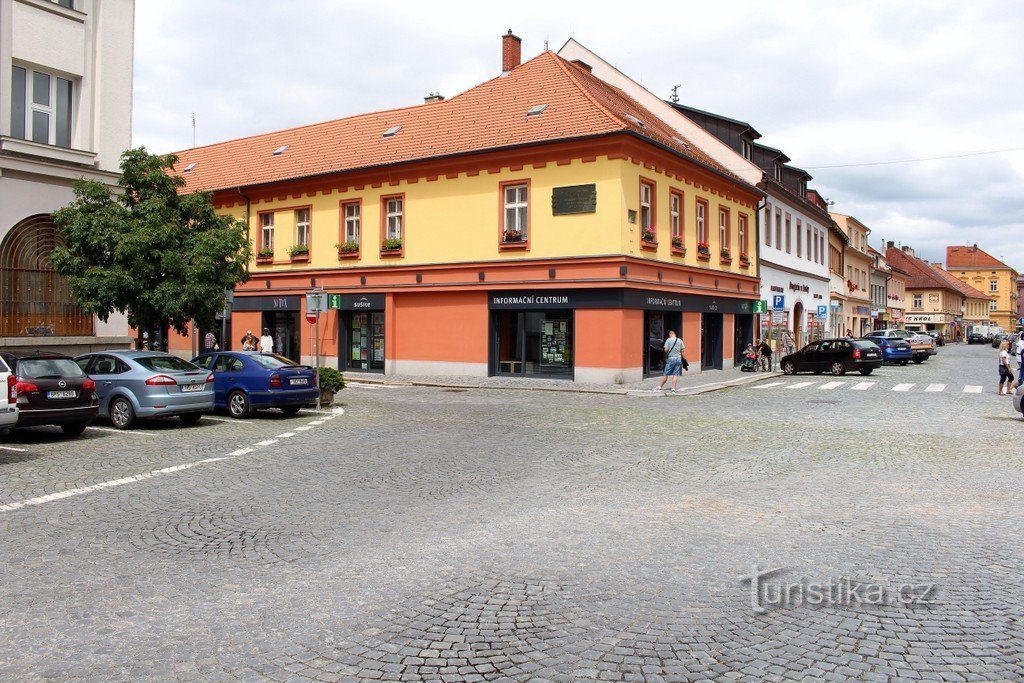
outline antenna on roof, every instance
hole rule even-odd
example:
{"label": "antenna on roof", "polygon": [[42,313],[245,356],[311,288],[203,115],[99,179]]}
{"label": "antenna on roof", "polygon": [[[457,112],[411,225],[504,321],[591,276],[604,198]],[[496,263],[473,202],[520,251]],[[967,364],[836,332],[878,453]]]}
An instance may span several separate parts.
{"label": "antenna on roof", "polygon": [[546,38],[545,37],[544,44],[544,50],[546,53],[549,49],[548,39]]}
{"label": "antenna on roof", "polygon": [[196,117],[194,111],[191,116],[192,130],[192,148],[196,147]]}
{"label": "antenna on roof", "polygon": [[679,103],[679,98],[678,91],[682,84],[677,84],[671,88],[671,92],[670,101],[674,103]]}

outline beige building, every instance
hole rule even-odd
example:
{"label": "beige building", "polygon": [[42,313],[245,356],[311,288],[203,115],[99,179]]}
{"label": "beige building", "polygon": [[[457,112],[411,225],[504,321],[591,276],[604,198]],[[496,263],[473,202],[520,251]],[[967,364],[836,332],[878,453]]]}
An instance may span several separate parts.
{"label": "beige building", "polygon": [[845,288],[842,333],[860,337],[872,330],[870,284],[870,275],[872,259],[869,253],[868,242],[869,228],[853,217],[836,213],[829,214],[848,239],[843,253]]}
{"label": "beige building", "polygon": [[992,324],[998,325],[1008,332],[1016,329],[1018,318],[1018,290],[1017,285],[1018,271],[987,253],[975,244],[968,246],[947,246],[946,251],[946,269],[950,274],[969,285],[976,290],[980,290],[987,299],[989,318]]}
{"label": "beige building", "polygon": [[905,328],[911,330],[934,331],[949,339],[955,339],[962,336],[963,324],[962,318],[966,297],[962,288],[963,284],[944,271],[915,256],[913,249],[906,246],[899,248],[888,246],[885,256],[889,264],[907,273]]}

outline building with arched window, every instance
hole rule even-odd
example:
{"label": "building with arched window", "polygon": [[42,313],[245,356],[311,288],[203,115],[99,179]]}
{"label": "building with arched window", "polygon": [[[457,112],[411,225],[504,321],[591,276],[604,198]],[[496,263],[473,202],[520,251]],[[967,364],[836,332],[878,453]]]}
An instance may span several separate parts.
{"label": "building with arched window", "polygon": [[[120,156],[131,144],[131,130],[134,0],[60,0],[0,0],[0,349],[47,349],[73,353],[100,347],[127,346],[130,342],[127,320],[120,313],[103,322],[84,312],[73,303],[67,280],[56,273],[49,257],[61,239],[52,221],[52,213],[74,201],[73,182],[81,178],[98,180],[114,188]],[[40,35],[50,36],[51,40],[38,41]]]}

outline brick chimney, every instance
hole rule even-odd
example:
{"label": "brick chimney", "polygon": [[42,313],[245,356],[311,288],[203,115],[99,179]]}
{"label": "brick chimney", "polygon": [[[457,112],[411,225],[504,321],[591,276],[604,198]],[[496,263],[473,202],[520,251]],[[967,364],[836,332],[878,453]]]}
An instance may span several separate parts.
{"label": "brick chimney", "polygon": [[502,72],[505,73],[509,72],[521,64],[521,39],[513,34],[510,28],[507,33],[502,38]]}

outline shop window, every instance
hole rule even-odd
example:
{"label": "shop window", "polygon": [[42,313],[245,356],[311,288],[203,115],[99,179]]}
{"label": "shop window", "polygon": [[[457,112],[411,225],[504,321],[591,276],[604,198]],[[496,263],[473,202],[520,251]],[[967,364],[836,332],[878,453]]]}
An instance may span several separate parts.
{"label": "shop window", "polygon": [[296,228],[295,245],[302,247],[309,247],[310,241],[310,210],[306,208],[295,210],[295,224]]}
{"label": "shop window", "polygon": [[71,147],[73,84],[70,80],[25,67],[12,66],[11,136],[43,144],[53,145],[67,148]]}
{"label": "shop window", "polygon": [[346,364],[349,369],[379,372],[384,372],[385,315],[383,311],[376,312],[360,312],[348,314],[346,329],[347,333],[348,349]]}
{"label": "shop window", "polygon": [[493,321],[497,341],[495,362],[498,374],[511,375],[534,375],[565,378],[573,378],[573,327],[572,310],[552,310],[547,311],[502,311],[494,313]]}

